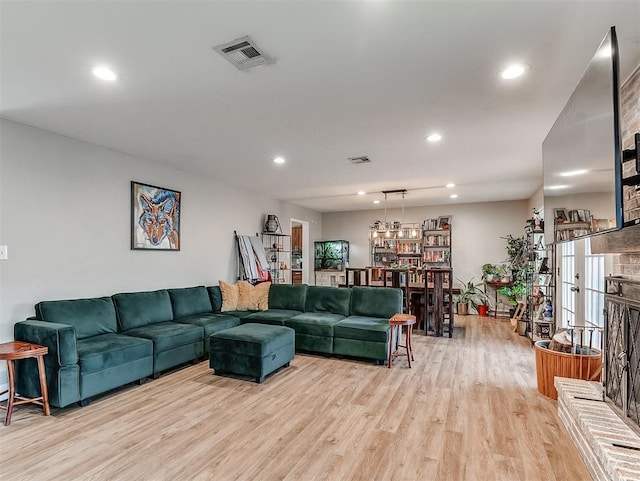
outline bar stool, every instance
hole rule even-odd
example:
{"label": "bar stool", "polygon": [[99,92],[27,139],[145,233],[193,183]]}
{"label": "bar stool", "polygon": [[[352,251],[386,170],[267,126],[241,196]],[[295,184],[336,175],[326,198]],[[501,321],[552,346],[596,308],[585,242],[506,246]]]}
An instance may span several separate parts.
{"label": "bar stool", "polygon": [[[4,424],[7,427],[10,423],[14,406],[22,404],[31,403],[42,405],[45,417],[50,415],[44,363],[44,355],[48,353],[48,348],[43,346],[20,341],[14,341],[0,344],[0,360],[6,360],[7,364],[9,389],[0,393],[0,395],[8,393],[7,405],[0,408],[6,409],[6,413]],[[41,391],[41,396],[34,398],[27,398],[15,395],[15,374],[14,361],[29,358],[36,358],[38,366]]]}
{"label": "bar stool", "polygon": [[[413,326],[416,322],[416,316],[409,314],[405,314],[397,313],[389,321],[391,329],[389,345],[388,368],[391,368],[393,356],[394,357],[401,355],[397,352],[393,353],[393,334],[397,327],[398,332],[397,336],[398,348],[402,347],[406,349],[406,352],[409,368],[411,368],[411,361],[414,360],[412,346],[412,334]],[[403,329],[405,332],[405,345],[400,344]]]}

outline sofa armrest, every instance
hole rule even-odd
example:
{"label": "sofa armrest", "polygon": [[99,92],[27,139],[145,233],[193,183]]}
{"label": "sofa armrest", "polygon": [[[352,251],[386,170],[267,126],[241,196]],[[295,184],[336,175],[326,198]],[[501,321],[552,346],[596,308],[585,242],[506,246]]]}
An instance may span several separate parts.
{"label": "sofa armrest", "polygon": [[59,366],[68,366],[78,364],[78,359],[76,333],[74,328],[70,325],[34,320],[26,320],[14,324],[14,336],[15,340],[29,342],[47,347],[49,350],[48,356],[56,360]]}

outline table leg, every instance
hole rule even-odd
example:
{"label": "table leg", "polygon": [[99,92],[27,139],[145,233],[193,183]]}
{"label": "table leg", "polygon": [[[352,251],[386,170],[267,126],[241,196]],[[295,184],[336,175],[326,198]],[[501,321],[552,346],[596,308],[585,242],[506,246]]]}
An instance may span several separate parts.
{"label": "table leg", "polygon": [[408,365],[410,369],[411,367],[411,363],[412,357],[410,343],[410,327],[412,326],[403,326],[406,327],[405,342],[405,348],[407,352]]}
{"label": "table leg", "polygon": [[389,345],[388,364],[388,368],[391,368],[392,360],[393,337],[393,335],[395,326],[390,326],[390,334]]}
{"label": "table leg", "polygon": [[44,415],[49,417],[50,413],[50,409],[48,399],[48,392],[47,388],[45,372],[45,368],[43,356],[37,356],[38,367],[39,371],[39,375],[41,390],[42,399]]}
{"label": "table leg", "polygon": [[4,425],[7,426],[10,424],[15,398],[15,383],[14,364],[12,360],[7,360],[8,380],[8,395],[6,411]]}

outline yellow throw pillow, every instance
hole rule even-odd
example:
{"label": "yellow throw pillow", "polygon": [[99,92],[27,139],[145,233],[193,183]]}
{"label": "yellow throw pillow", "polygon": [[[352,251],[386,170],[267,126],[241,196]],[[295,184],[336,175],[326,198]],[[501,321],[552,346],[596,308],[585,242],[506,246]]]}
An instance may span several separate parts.
{"label": "yellow throw pillow", "polygon": [[245,281],[240,281],[237,283],[238,289],[238,298],[237,309],[241,310],[264,311],[268,309],[268,294],[271,283],[267,282],[261,283],[254,286]]}
{"label": "yellow throw pillow", "polygon": [[225,312],[238,310],[238,306],[239,290],[237,284],[230,284],[221,280],[220,279],[219,284],[223,300],[221,308],[221,312]]}

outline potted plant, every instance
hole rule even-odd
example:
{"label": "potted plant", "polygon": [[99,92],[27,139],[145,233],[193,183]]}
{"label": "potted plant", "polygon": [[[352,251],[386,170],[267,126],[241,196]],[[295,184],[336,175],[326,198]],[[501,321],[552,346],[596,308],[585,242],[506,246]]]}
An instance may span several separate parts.
{"label": "potted plant", "polygon": [[510,271],[507,265],[503,263],[504,264],[496,265],[495,267],[494,280],[498,282],[511,282]]}
{"label": "potted plant", "polygon": [[489,263],[486,263],[482,265],[482,279],[487,282],[493,282],[495,277],[497,265]]}
{"label": "potted plant", "polygon": [[459,279],[456,280],[461,284],[460,290],[460,294],[454,297],[454,300],[457,304],[457,313],[461,315],[468,315],[469,304],[471,303],[473,308],[477,308],[478,304],[478,300],[480,295],[484,296],[484,292],[480,289],[479,284],[476,284],[471,277],[470,281],[464,282]]}

